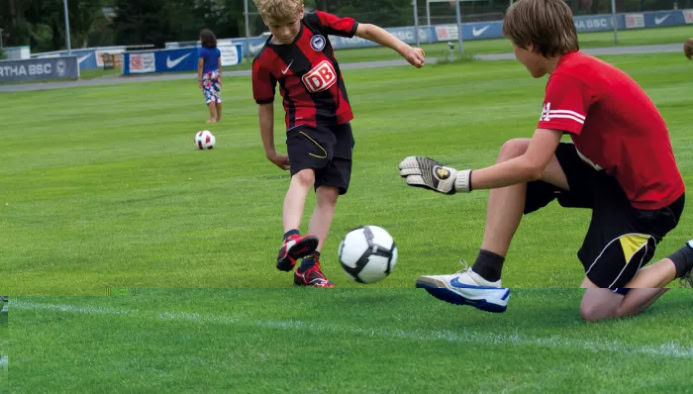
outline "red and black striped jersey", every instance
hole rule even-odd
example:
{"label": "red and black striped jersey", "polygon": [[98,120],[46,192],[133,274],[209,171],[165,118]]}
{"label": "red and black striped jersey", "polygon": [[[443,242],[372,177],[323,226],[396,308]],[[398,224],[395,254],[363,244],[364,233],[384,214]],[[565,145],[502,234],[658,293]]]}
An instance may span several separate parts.
{"label": "red and black striped jersey", "polygon": [[252,75],[254,100],[260,105],[274,102],[276,84],[279,84],[286,116],[287,131],[299,125],[322,126],[330,126],[348,123],[353,117],[342,75],[331,44],[328,35],[353,37],[359,24],[351,18],[341,18],[321,11],[305,14],[301,22],[301,29],[291,45],[276,45],[271,42],[272,36],[268,39],[264,48],[254,60]]}

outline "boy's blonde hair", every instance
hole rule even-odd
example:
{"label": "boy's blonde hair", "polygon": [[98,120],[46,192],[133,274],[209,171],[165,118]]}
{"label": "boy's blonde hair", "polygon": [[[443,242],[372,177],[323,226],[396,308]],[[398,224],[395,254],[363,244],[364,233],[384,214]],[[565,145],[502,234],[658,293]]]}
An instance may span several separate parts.
{"label": "boy's blonde hair", "polygon": [[531,43],[536,51],[545,57],[552,57],[578,50],[579,48],[576,30],[571,9],[563,0],[517,0],[508,10],[504,19],[502,28],[505,36],[511,39],[516,46],[526,50]]}
{"label": "boy's blonde hair", "polygon": [[303,9],[303,0],[253,0],[257,8],[259,13],[263,19],[269,18],[276,21],[289,21],[297,19]]}

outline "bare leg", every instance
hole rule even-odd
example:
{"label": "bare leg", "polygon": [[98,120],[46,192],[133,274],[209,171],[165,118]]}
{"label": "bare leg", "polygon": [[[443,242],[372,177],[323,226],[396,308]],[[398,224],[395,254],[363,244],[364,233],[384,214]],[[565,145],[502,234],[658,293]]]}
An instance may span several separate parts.
{"label": "bare leg", "polygon": [[669,289],[658,288],[635,288],[630,290],[625,296],[614,293],[610,289],[599,288],[586,277],[580,287],[587,289],[581,303],[580,310],[581,315],[585,320],[594,321],[637,315],[645,310]]}
{"label": "bare leg", "polygon": [[[527,183],[491,190],[488,205],[485,232],[482,245],[482,249],[490,251],[501,256],[505,256],[523,215],[526,197]],[[530,139],[515,139],[505,142],[498,156],[497,163],[506,161],[524,154],[529,145]],[[542,180],[568,190],[568,185],[566,177],[555,155],[545,170]]]}
{"label": "bare leg", "polygon": [[294,229],[298,229],[302,218],[306,198],[309,191],[313,186],[315,177],[313,169],[304,169],[292,176],[290,186],[285,197],[283,208],[283,218],[284,232]]}
{"label": "bare leg", "polygon": [[210,114],[210,118],[207,123],[212,123],[216,122],[217,115],[216,110],[216,106],[214,102],[210,102],[208,105],[209,110]]}
{"label": "bare leg", "polygon": [[667,285],[676,278],[676,268],[672,260],[665,258],[652,265],[640,270],[632,280],[628,283],[626,287],[633,288],[661,288]]}
{"label": "bare leg", "polygon": [[217,102],[216,105],[216,118],[217,122],[220,121],[221,121],[222,116],[222,104],[221,102]]}
{"label": "bare leg", "polygon": [[321,186],[316,190],[317,198],[317,203],[315,207],[310,221],[309,234],[318,236],[319,242],[317,249],[320,252],[327,238],[334,214],[336,207],[336,202],[339,196],[339,192],[337,188],[328,186]]}

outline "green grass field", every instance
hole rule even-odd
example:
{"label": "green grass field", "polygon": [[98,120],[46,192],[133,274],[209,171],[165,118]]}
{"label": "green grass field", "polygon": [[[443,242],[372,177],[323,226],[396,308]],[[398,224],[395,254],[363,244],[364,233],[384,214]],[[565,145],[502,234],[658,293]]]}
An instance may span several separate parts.
{"label": "green grass field", "polygon": [[[540,113],[546,78],[533,80],[520,63],[470,61],[415,69],[406,67],[344,71],[354,112],[355,158],[350,192],[340,199],[330,237],[323,251],[323,270],[338,288],[333,290],[293,289],[291,275],[275,271],[275,259],[282,233],[281,206],[290,178],[264,158],[248,76],[224,79],[224,121],[208,127],[206,107],[194,81],[170,81],[0,94],[3,146],[0,152],[0,263],[3,294],[10,294],[11,317],[0,313],[0,355],[11,358],[11,376],[4,367],[0,390],[19,393],[172,392],[337,392],[341,393],[502,392],[692,392],[690,365],[693,358],[691,291],[673,288],[642,316],[595,324],[584,322],[578,314],[583,270],[575,255],[588,225],[589,212],[551,206],[525,218],[509,254],[504,272],[504,285],[514,288],[510,306],[505,314],[491,314],[443,303],[412,287],[417,275],[454,272],[460,258],[473,261],[482,238],[488,191],[448,197],[405,186],[397,171],[399,160],[410,154],[429,155],[457,167],[491,165],[505,139],[531,136]],[[676,157],[686,185],[693,181],[693,151],[690,122],[693,117],[693,64],[680,53],[602,57],[632,75],[654,100],[668,124]],[[348,230],[363,224],[381,225],[393,235],[399,249],[399,260],[390,278],[371,286],[360,285],[347,278],[337,263],[337,245]],[[659,246],[656,258],[665,256],[692,237],[691,209],[686,208],[679,226]],[[195,131],[208,128],[218,137],[214,151],[197,151],[192,142]],[[275,139],[278,150],[285,153],[282,111],[277,102]],[[383,59],[379,49],[339,58],[342,62]],[[684,35],[676,29],[659,29],[630,43],[651,44],[662,31]],[[314,204],[313,195],[308,199],[303,229]],[[93,297],[108,293],[127,297]]]}
{"label": "green grass field", "polygon": [[577,289],[517,289],[513,307],[501,316],[443,304],[415,289],[337,289],[333,291],[310,291],[287,289],[238,289],[230,290],[137,290],[137,297],[15,297],[11,299],[12,321],[12,393],[174,392],[179,393],[407,393],[460,392],[497,393],[691,392],[690,366],[693,357],[689,290],[671,290],[654,308],[637,318],[594,324],[583,322],[575,309],[582,292]]}
{"label": "green grass field", "polygon": [[[290,177],[265,159],[257,126],[257,107],[251,97],[249,77],[228,78],[224,86],[224,121],[209,127],[218,137],[214,151],[197,151],[192,143],[195,131],[208,128],[206,108],[193,81],[171,81],[46,91],[0,94],[4,149],[0,153],[0,197],[0,268],[10,279],[5,293],[16,295],[102,295],[108,287],[152,288],[213,287],[289,287],[293,277],[273,268],[282,233],[281,208]],[[336,261],[337,245],[348,230],[363,224],[381,225],[395,237],[401,256],[391,277],[371,287],[412,287],[417,275],[457,271],[459,258],[474,259],[482,238],[487,191],[450,197],[407,187],[398,176],[397,163],[408,154],[429,155],[453,166],[477,168],[493,163],[501,143],[512,137],[531,137],[541,109],[545,79],[532,80],[523,66],[514,61],[486,62],[479,61],[415,69],[407,67],[346,71],[345,76],[356,118],[353,124],[356,141],[351,189],[339,202],[331,234],[323,252],[324,272],[340,287],[361,287],[346,277]],[[504,275],[508,287],[576,287],[584,275],[575,255],[588,225],[588,211],[560,209],[556,204],[525,218],[509,254]],[[655,101],[668,124],[679,165],[687,184],[693,182],[693,149],[689,142],[693,103],[692,64],[679,53],[635,56],[604,57],[633,76]],[[659,246],[657,257],[665,256],[691,237],[690,209],[686,209],[680,224]],[[284,152],[282,110],[277,106],[276,145]],[[305,213],[311,213],[314,199],[311,195]]]}

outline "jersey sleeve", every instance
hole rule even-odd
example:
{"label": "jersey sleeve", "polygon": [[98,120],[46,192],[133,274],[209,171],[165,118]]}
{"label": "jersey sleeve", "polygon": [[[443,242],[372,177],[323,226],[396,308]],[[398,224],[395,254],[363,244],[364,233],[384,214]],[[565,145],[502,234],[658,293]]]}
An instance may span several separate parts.
{"label": "jersey sleeve", "polygon": [[354,19],[349,17],[341,18],[332,14],[320,11],[316,11],[315,14],[318,22],[324,34],[332,35],[351,38],[355,35],[358,25],[358,24]]}
{"label": "jersey sleeve", "polygon": [[552,75],[547,84],[543,108],[537,128],[550,129],[565,131],[576,135],[580,135],[592,101],[592,95],[588,88],[580,81],[571,77],[558,74]]}
{"label": "jersey sleeve", "polygon": [[274,101],[276,81],[269,71],[268,71],[263,67],[259,57],[253,61],[252,80],[253,92],[254,98],[257,104],[268,104]]}

